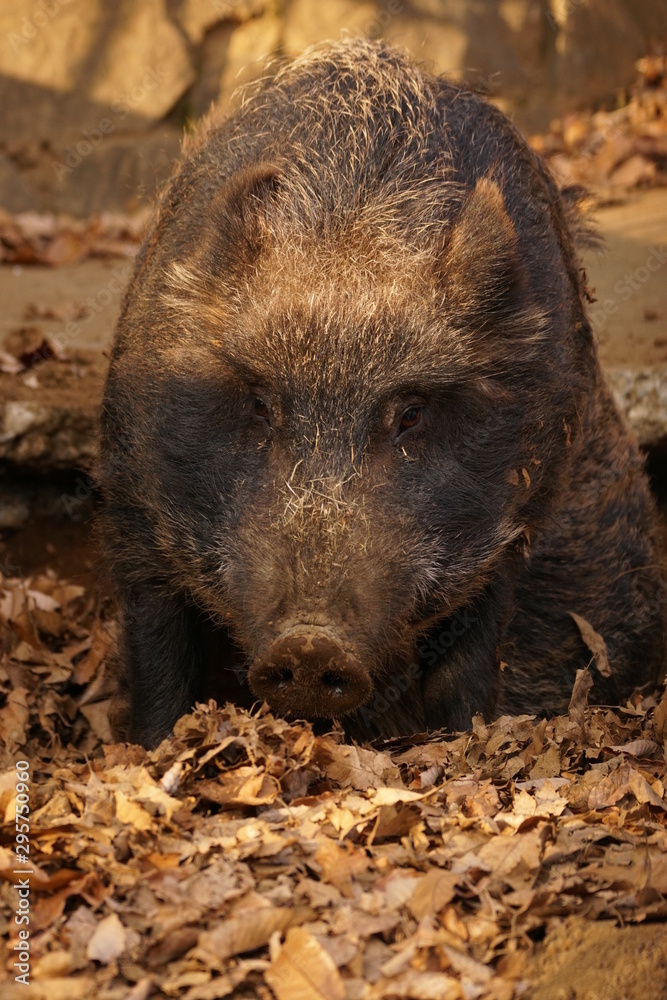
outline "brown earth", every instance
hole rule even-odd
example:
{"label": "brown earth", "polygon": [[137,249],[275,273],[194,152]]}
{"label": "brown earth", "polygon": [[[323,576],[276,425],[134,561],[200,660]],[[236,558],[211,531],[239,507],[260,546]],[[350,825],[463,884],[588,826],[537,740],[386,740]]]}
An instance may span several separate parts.
{"label": "brown earth", "polygon": [[528,967],[526,978],[532,983],[527,996],[536,1000],[663,1000],[667,995],[667,932],[663,924],[649,924],[619,927],[608,921],[592,922],[573,916],[563,920],[552,921],[543,944],[538,947]]}
{"label": "brown earth", "polygon": [[626,196],[621,203],[600,208],[593,216],[605,243],[599,252],[589,251],[585,258],[588,279],[597,299],[591,306],[591,313],[599,339],[602,364],[606,369],[641,367],[667,363],[667,283],[664,257],[667,253],[667,187],[636,192]]}

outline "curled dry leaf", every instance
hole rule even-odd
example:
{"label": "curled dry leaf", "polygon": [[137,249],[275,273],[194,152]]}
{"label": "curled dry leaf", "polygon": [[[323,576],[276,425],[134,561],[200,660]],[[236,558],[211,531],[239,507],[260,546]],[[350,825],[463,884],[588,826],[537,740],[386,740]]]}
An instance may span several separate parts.
{"label": "curled dry leaf", "polygon": [[593,655],[597,669],[601,676],[606,677],[611,677],[611,668],[609,663],[607,647],[603,637],[595,631],[588,621],[574,612],[569,613],[577,625],[581,634],[583,640]]}
{"label": "curled dry leaf", "polygon": [[[13,901],[15,870],[16,763],[20,755],[30,762],[31,929],[35,931],[34,968],[50,978],[31,982],[31,992],[48,1000],[146,994],[205,1000],[269,996],[393,1000],[398,997],[468,1000],[519,1000],[530,989],[523,981],[535,940],[544,936],[553,914],[646,927],[667,919],[666,764],[660,742],[665,720],[650,693],[638,695],[623,710],[587,706],[590,672],[578,675],[568,717],[476,719],[466,734],[429,733],[382,743],[381,748],[345,746],[337,733],[317,737],[309,725],[210,701],[178,721],[173,736],[149,753],[137,746],[101,745],[92,707],[102,707],[113,624],[82,589],[47,574],[26,580],[1,579],[0,618],[5,652],[0,663],[0,811],[10,826],[0,857],[0,894]],[[15,932],[10,922],[0,937],[1,974],[12,967]],[[24,995],[3,982],[2,999]]]}
{"label": "curled dry leaf", "polygon": [[586,710],[588,706],[588,696],[593,684],[589,669],[585,668],[577,671],[568,709],[568,717],[582,732],[584,728]]}
{"label": "curled dry leaf", "polygon": [[287,934],[285,943],[265,974],[264,978],[276,996],[276,1000],[345,1000],[346,994],[345,985],[332,958],[312,934],[302,928],[291,928]]}
{"label": "curled dry leaf", "polygon": [[230,957],[255,950],[266,945],[275,931],[283,931],[295,924],[304,922],[312,916],[312,911],[304,907],[291,907],[256,906],[241,910],[214,929],[201,933],[195,953],[201,960],[218,968]]}
{"label": "curled dry leaf", "polygon": [[125,950],[127,943],[127,932],[117,915],[114,913],[100,921],[86,948],[87,957],[91,960],[107,964],[121,955]]}
{"label": "curled dry leaf", "polygon": [[655,711],[653,724],[655,735],[663,744],[667,743],[667,688],[666,686],[660,701]]}

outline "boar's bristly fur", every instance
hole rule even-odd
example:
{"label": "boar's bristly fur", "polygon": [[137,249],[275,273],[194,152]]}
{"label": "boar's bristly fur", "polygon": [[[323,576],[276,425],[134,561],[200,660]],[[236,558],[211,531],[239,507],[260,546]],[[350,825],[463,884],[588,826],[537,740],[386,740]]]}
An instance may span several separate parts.
{"label": "boar's bristly fur", "polygon": [[554,712],[566,708],[576,670],[592,660],[572,613],[586,619],[607,643],[612,675],[595,674],[594,699],[614,703],[660,675],[664,650],[663,591],[654,538],[654,511],[639,452],[625,431],[602,375],[585,307],[586,289],[570,230],[572,215],[548,172],[501,112],[455,84],[426,74],[393,48],[356,39],[323,47],[286,66],[225,121],[212,114],[190,141],[145,241],[118,325],[104,398],[100,468],[105,546],[121,617],[116,732],[150,746],[168,734],[178,716],[210,694],[248,705],[264,697],[276,711],[317,719],[340,718],[349,734],[360,739],[439,727],[466,728],[476,712]]}

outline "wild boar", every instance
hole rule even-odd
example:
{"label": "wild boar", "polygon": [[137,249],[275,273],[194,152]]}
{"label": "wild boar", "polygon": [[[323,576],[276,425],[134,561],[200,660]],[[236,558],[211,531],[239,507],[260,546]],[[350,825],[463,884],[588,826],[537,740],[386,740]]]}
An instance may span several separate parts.
{"label": "wild boar", "polygon": [[601,371],[586,308],[587,290],[572,236],[580,227],[571,196],[562,198],[548,170],[501,111],[454,83],[431,75],[385,44],[354,40],[320,47],[284,67],[227,118],[211,115],[188,142],[145,240],[118,324],[104,397],[99,475],[104,545],[120,613],[120,689],[114,714],[117,734],[152,747],[196,701],[212,695],[247,705],[264,698],[279,714],[339,720],[355,739],[468,726],[474,713],[555,712],[566,707],[576,670],[592,660],[571,612],[583,617],[607,642],[612,675],[595,677],[594,698],[613,703],[659,675],[664,651],[663,591],[654,538],[655,512],[639,452],[622,424]]}

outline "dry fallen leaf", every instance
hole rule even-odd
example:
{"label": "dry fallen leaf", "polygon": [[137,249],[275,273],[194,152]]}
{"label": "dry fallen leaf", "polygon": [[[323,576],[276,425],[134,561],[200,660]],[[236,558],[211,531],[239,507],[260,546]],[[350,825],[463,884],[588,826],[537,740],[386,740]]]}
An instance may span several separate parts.
{"label": "dry fallen leaf", "polygon": [[124,952],[127,942],[127,933],[117,915],[114,913],[100,921],[86,948],[87,957],[91,960],[107,964],[117,958]]}
{"label": "dry fallen leaf", "polygon": [[285,943],[265,974],[264,978],[273,991],[278,1000],[345,1000],[346,994],[345,985],[334,962],[328,953],[309,932],[301,928],[291,928],[287,933]]}
{"label": "dry fallen leaf", "polygon": [[663,743],[667,743],[667,688],[666,686],[659,703],[655,710],[653,726],[656,737]]}
{"label": "dry fallen leaf", "polygon": [[593,684],[589,669],[587,668],[577,671],[568,709],[568,715],[571,721],[583,732],[584,727],[586,710],[588,706],[588,696]]}
{"label": "dry fallen leaf", "polygon": [[235,915],[227,919],[213,930],[204,932],[200,935],[195,954],[204,961],[219,968],[224,961],[230,957],[254,950],[266,945],[274,932],[285,930],[293,925],[306,921],[311,915],[311,911],[304,907],[291,908],[287,907],[258,906],[238,911]]}
{"label": "dry fallen leaf", "polygon": [[571,617],[573,618],[579,629],[583,640],[593,655],[597,669],[601,676],[610,678],[612,671],[609,663],[607,647],[603,637],[597,633],[586,619],[573,612],[570,612]]}
{"label": "dry fallen leaf", "polygon": [[[0,854],[0,891],[11,900],[15,875],[16,764],[18,751],[30,761],[31,928],[34,942],[34,993],[48,1000],[109,995],[143,1000],[148,994],[207,1000],[227,996],[342,998],[455,998],[459,1000],[520,1000],[530,956],[553,914],[651,927],[667,917],[667,841],[664,751],[659,741],[660,707],[646,691],[620,710],[587,706],[590,671],[580,672],[567,716],[475,718],[470,732],[426,734],[384,742],[380,749],[344,745],[339,732],[317,737],[310,725],[209,702],[178,721],[173,735],[152,752],[119,744],[100,747],[113,623],[81,587],[46,574],[0,581],[0,620],[6,652],[0,662],[0,813],[7,824]],[[15,930],[9,924],[0,945],[3,969],[11,969]]]}

